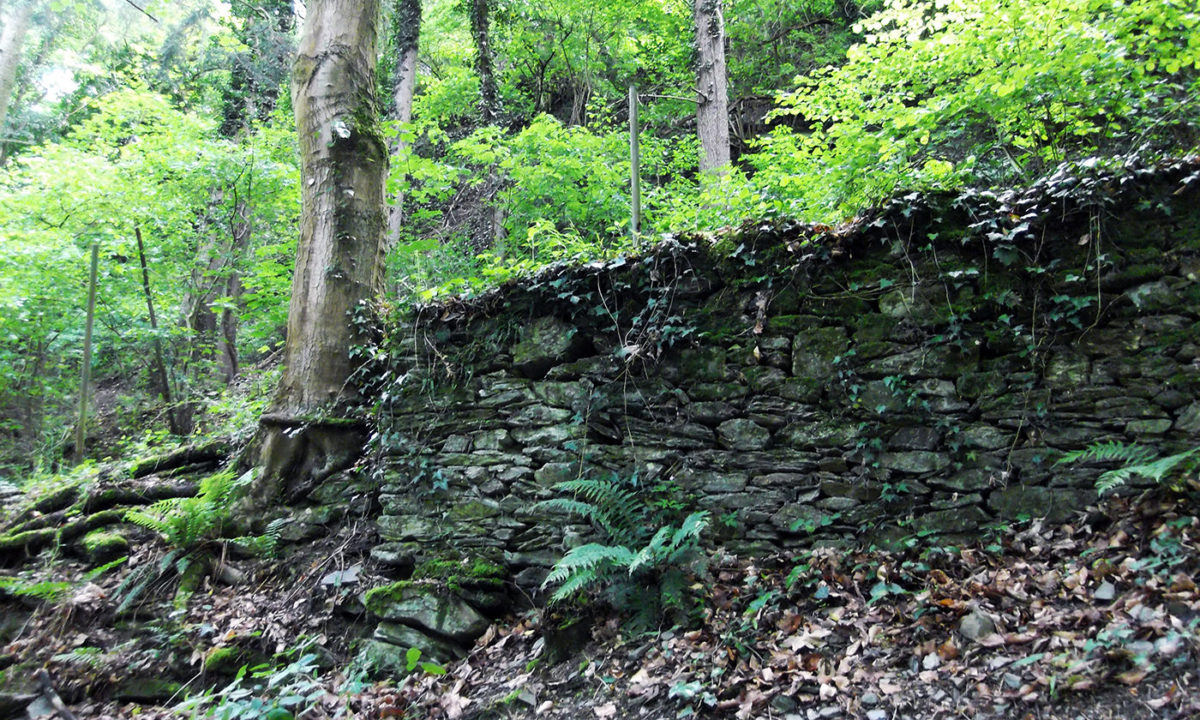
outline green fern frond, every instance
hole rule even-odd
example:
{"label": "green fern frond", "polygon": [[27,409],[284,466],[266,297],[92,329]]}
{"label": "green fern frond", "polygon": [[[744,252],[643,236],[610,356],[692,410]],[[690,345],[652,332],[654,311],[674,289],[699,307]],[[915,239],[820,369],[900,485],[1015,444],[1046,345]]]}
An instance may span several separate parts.
{"label": "green fern frond", "polygon": [[167,535],[171,529],[170,519],[178,510],[183,502],[183,498],[171,498],[158,501],[143,509],[133,509],[126,512],[125,519],[128,521],[163,535]]}
{"label": "green fern frond", "polygon": [[137,567],[126,576],[114,592],[114,596],[123,598],[113,613],[118,616],[129,608],[154,582],[158,580],[183,552],[179,549],[173,549],[165,555],[157,566],[147,564]]}
{"label": "green fern frond", "polygon": [[1099,494],[1103,495],[1125,484],[1135,477],[1141,477],[1160,484],[1169,481],[1172,476],[1179,476],[1195,468],[1200,461],[1200,446],[1172,455],[1156,458],[1156,451],[1146,446],[1115,441],[1093,443],[1085,449],[1065,454],[1056,464],[1094,461],[1101,462],[1122,462],[1124,466],[1103,472],[1097,480],[1096,487]]}
{"label": "green fern frond", "polygon": [[228,506],[240,484],[231,471],[226,470],[208,476],[201,480],[197,495],[190,498],[173,498],[158,501],[143,509],[130,510],[126,514],[126,520],[159,533],[171,546],[189,549],[220,536],[228,516]]}
{"label": "green fern frond", "polygon": [[1098,478],[1096,486],[1099,493],[1103,495],[1126,483],[1134,476],[1142,477],[1157,483],[1162,483],[1174,474],[1177,468],[1183,471],[1195,466],[1196,462],[1193,458],[1200,452],[1200,446],[1184,452],[1168,456],[1151,461],[1123,467],[1105,472]]}
{"label": "green fern frond", "polygon": [[562,493],[570,493],[575,496],[575,502],[591,507],[585,510],[577,506],[559,506],[564,509],[575,507],[575,512],[599,527],[612,540],[618,544],[634,544],[645,536],[644,528],[649,511],[646,504],[631,485],[614,479],[583,478],[557,483],[554,489]]}
{"label": "green fern frond", "polygon": [[1125,443],[1118,441],[1096,442],[1084,449],[1067,453],[1057,460],[1055,464],[1068,464],[1093,461],[1103,462],[1116,461],[1127,463],[1143,463],[1152,459],[1155,455],[1154,450],[1142,445]]}
{"label": "green fern frond", "polygon": [[577,516],[590,522],[594,521],[597,508],[590,503],[570,498],[555,498],[543,501],[536,504],[535,509],[541,511],[557,512]]}
{"label": "green fern frond", "polygon": [[667,551],[667,558],[671,559],[680,551],[696,545],[699,541],[702,534],[709,524],[710,515],[706,510],[690,514],[684,521],[679,529],[674,533]]}
{"label": "green fern frond", "polygon": [[538,508],[566,513],[586,520],[607,537],[610,544],[592,543],[574,548],[555,565],[542,584],[543,588],[559,585],[548,602],[559,603],[582,592],[602,587],[605,595],[615,608],[634,612],[632,623],[650,626],[665,606],[676,610],[685,604],[687,580],[703,564],[697,559],[701,533],[708,527],[709,512],[691,513],[678,528],[667,524],[665,512],[654,505],[634,480],[623,482],[615,476],[611,479],[583,478],[557,483],[554,490],[571,496],[554,498],[538,504]]}
{"label": "green fern frond", "polygon": [[571,549],[554,567],[543,583],[542,587],[567,580],[575,573],[586,570],[595,572],[598,568],[627,567],[632,561],[635,555],[630,549],[623,546],[612,546],[595,543],[589,543]]}
{"label": "green fern frond", "polygon": [[578,592],[587,590],[601,582],[602,578],[592,569],[582,569],[565,581],[551,596],[550,603],[555,604],[570,598]]}
{"label": "green fern frond", "polygon": [[660,564],[665,557],[671,538],[674,532],[674,528],[670,526],[661,527],[648,544],[639,551],[629,565],[628,571],[631,576],[644,568],[652,568]]}

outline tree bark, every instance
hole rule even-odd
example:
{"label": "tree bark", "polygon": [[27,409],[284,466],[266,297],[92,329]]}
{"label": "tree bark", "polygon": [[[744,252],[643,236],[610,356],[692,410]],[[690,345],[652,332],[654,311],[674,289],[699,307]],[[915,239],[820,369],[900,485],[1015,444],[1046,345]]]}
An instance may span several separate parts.
{"label": "tree bark", "polygon": [[480,81],[480,114],[483,124],[491,124],[498,115],[498,96],[490,47],[489,5],[487,0],[471,0],[470,17],[471,30],[476,50],[476,71]]}
{"label": "tree bark", "polygon": [[698,166],[702,174],[718,174],[730,163],[730,152],[724,22],[720,0],[694,0],[693,5],[696,37],[697,61],[697,78],[700,97],[697,107],[697,130],[702,152]]}
{"label": "tree bark", "polygon": [[292,93],[301,154],[302,209],[299,244],[289,313],[283,375],[270,408],[260,423],[258,454],[261,471],[251,499],[257,507],[310,486],[353,463],[361,446],[361,424],[338,419],[357,399],[349,382],[358,362],[351,355],[352,348],[364,341],[352,314],[380,288],[384,229],[384,186],[388,157],[379,129],[375,81],[379,0],[310,0],[293,72]]}
{"label": "tree bark", "polygon": [[19,2],[10,5],[3,19],[3,26],[0,30],[0,136],[4,135],[9,105],[21,57],[21,53],[29,27],[33,11],[33,3],[29,1]]}
{"label": "tree bark", "polygon": [[[411,121],[413,99],[415,90],[421,11],[420,0],[396,0],[392,17],[392,34],[397,59],[393,81],[393,118],[403,126]],[[404,192],[398,189],[390,199],[387,239],[388,248],[393,247],[398,243],[403,220]],[[395,160],[406,151],[409,144],[401,135],[405,130],[396,136],[390,149],[390,156]]]}

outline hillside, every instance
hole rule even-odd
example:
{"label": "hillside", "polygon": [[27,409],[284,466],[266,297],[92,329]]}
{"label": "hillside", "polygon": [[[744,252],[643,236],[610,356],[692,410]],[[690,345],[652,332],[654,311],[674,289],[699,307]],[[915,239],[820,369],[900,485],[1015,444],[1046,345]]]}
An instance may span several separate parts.
{"label": "hillside", "polygon": [[[315,487],[297,487],[255,532],[226,510],[238,487],[235,446],[216,444],[98,469],[56,486],[6,491],[3,580],[5,713],[46,707],[32,673],[42,667],[54,691],[78,717],[278,717],[303,707],[302,717],[672,717],[684,712],[716,717],[1191,717],[1197,641],[1195,433],[1196,218],[1196,160],[1054,178],[1002,196],[904,197],[844,228],[753,226],[602,265],[562,268],[470,301],[445,303],[387,321],[364,385],[373,401],[360,411],[373,430],[365,461]],[[937,309],[974,256],[972,237],[994,242],[994,222],[1012,223],[1014,253],[1051,252],[1067,276],[1087,253],[1077,230],[1100,210],[1111,264],[1079,290],[1096,304],[1069,303],[1063,281],[1021,268],[990,268],[987,283]],[[650,572],[604,571],[592,592],[547,607],[544,580],[556,559],[585,541],[643,543],[661,526],[680,552],[649,551]],[[596,508],[606,509],[600,477],[640,477],[610,521],[542,504],[575,483]],[[1001,317],[1013,292],[1081,308],[1078,317]],[[935,233],[954,241],[909,250],[897,278],[910,283],[898,302],[879,257],[903,257],[903,239]],[[1128,442],[1101,463],[1050,464],[1064,452],[1118,439]],[[813,385],[824,352],[850,356],[849,374]],[[569,320],[580,339],[556,340],[529,312]],[[1002,331],[1019,323],[1044,336],[1029,354]],[[609,312],[568,315],[594,287]],[[1173,459],[1114,478],[1101,470],[1171,455]],[[638,345],[601,341],[625,318]],[[670,287],[670,312],[658,319],[642,314]],[[874,384],[888,392],[878,403],[853,400]],[[811,344],[824,334],[847,339],[837,350]],[[874,331],[827,331],[846,321]],[[729,262],[721,243],[746,245]],[[689,522],[707,524],[707,531],[682,535]],[[668,325],[688,329],[666,343]],[[722,402],[703,397],[718,385]]]}

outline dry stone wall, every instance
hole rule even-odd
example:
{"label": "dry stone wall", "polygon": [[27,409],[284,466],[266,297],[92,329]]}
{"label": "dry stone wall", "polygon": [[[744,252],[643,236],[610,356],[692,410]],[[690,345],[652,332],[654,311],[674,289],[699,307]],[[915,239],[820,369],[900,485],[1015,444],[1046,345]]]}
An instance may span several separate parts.
{"label": "dry stone wall", "polygon": [[[816,544],[888,542],[919,534],[972,539],[990,525],[1036,515],[1063,522],[1095,500],[1098,466],[1054,466],[1056,456],[1102,439],[1133,441],[1167,451],[1200,443],[1200,189],[1194,161],[1118,174],[1054,179],[1020,194],[904,199],[846,229],[764,224],[724,236],[668,242],[651,256],[559,270],[474,301],[444,304],[389,326],[382,348],[388,363],[374,370],[368,390],[379,399],[372,449],[380,492],[376,558],[401,578],[432,559],[485,558],[532,594],[561,553],[592,533],[579,519],[538,508],[561,480],[613,475],[665,492],[686,510],[709,509],[726,546],[738,552],[783,550]],[[484,609],[497,598],[481,586],[470,604]]]}

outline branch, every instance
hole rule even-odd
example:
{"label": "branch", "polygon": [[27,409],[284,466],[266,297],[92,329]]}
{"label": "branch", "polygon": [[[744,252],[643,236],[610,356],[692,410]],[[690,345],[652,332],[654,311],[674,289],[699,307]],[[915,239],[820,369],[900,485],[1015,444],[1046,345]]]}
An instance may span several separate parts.
{"label": "branch", "polygon": [[134,0],[125,0],[127,4],[140,12],[145,15],[155,23],[159,25],[160,21],[144,9],[132,1]]}
{"label": "branch", "polygon": [[672,95],[665,95],[645,93],[638,93],[639,98],[670,99],[677,100],[699,104],[700,101],[696,99]]}

